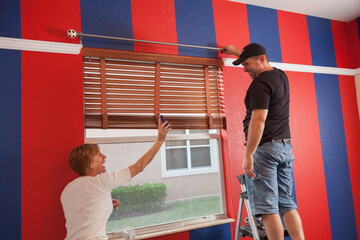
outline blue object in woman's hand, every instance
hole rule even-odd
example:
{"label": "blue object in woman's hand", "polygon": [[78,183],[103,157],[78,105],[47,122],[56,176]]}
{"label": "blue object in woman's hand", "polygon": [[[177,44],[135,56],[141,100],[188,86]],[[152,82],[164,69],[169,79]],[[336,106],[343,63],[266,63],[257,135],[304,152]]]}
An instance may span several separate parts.
{"label": "blue object in woman's hand", "polygon": [[[159,118],[161,119],[161,123],[167,122],[166,121],[166,120],[163,115],[160,115]],[[164,125],[166,126],[169,124]]]}

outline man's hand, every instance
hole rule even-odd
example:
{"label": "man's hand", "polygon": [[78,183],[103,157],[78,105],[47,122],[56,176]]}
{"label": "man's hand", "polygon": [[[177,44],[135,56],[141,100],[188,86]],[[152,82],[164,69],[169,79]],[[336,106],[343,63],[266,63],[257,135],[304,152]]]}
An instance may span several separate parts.
{"label": "man's hand", "polygon": [[238,58],[241,54],[241,51],[234,46],[232,45],[227,45],[222,49],[224,49],[224,53],[228,55],[236,55]]}
{"label": "man's hand", "polygon": [[112,199],[113,207],[116,211],[118,208],[119,207],[120,207],[122,203],[116,199]]}
{"label": "man's hand", "polygon": [[252,111],[251,118],[249,124],[248,135],[245,152],[245,156],[244,160],[243,167],[247,176],[251,178],[257,177],[253,171],[253,164],[254,162],[253,155],[257,148],[260,142],[263,132],[265,126],[265,122],[267,117],[268,111],[267,109],[256,109]]}
{"label": "man's hand", "polygon": [[252,155],[248,156],[245,155],[245,158],[243,163],[243,167],[246,175],[251,178],[255,178],[256,176],[254,172],[252,171],[254,170],[253,167],[253,160],[254,162]]}

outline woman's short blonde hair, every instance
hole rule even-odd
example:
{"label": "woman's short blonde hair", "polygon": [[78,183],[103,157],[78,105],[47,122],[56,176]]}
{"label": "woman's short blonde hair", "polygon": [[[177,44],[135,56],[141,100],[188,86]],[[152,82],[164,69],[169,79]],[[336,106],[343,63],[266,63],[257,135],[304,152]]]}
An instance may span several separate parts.
{"label": "woman's short blonde hair", "polygon": [[70,165],[74,172],[80,175],[81,176],[85,176],[86,174],[86,170],[89,168],[91,163],[94,156],[99,153],[99,146],[96,144],[83,144],[73,149],[70,153],[69,157],[69,161]]}

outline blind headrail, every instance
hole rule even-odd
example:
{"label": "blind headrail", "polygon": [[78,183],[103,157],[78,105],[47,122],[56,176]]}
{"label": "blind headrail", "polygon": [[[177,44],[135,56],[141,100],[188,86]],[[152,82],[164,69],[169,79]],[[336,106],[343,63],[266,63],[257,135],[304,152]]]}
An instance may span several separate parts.
{"label": "blind headrail", "polygon": [[222,67],[222,59],[212,58],[196,57],[173,55],[168,54],[146,53],[138,52],[121,50],[105,49],[94,48],[88,47],[83,47],[83,56],[92,57],[98,57],[128,60],[136,61],[155,62],[171,63],[178,64],[201,65],[206,65],[211,66]]}

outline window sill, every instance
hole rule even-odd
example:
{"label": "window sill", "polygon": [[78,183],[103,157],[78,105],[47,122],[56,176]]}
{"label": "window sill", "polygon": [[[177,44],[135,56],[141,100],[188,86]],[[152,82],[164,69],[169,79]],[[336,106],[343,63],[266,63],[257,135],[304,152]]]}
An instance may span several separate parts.
{"label": "window sill", "polygon": [[[228,217],[224,215],[214,216],[204,217],[199,219],[189,220],[187,221],[168,224],[161,225],[153,227],[138,229],[134,231],[135,235],[132,239],[136,240],[137,239],[145,239],[157,237],[182,232],[208,227],[234,222],[235,220]],[[130,239],[125,237],[123,232],[114,233],[108,234],[109,240],[123,240]]]}

